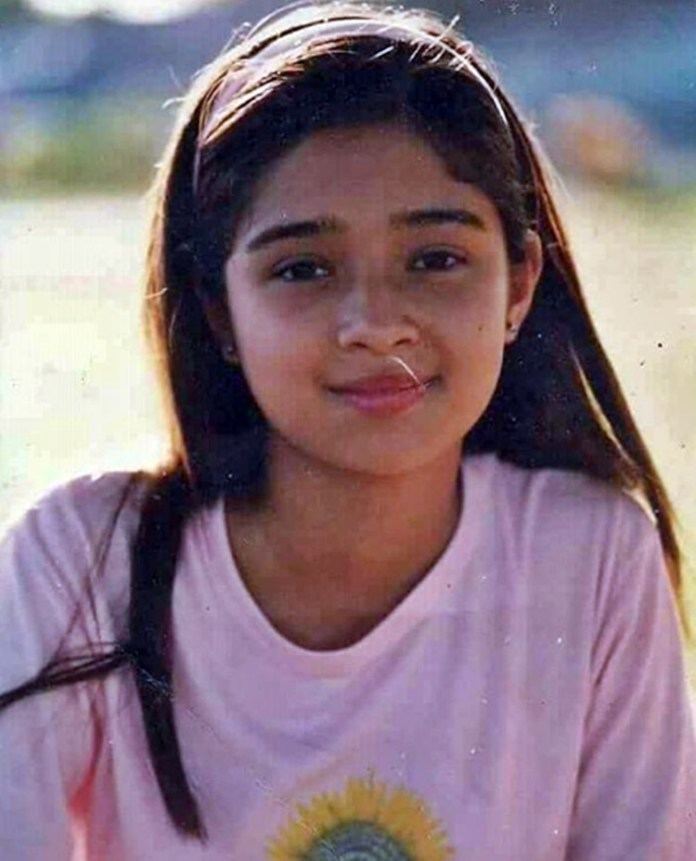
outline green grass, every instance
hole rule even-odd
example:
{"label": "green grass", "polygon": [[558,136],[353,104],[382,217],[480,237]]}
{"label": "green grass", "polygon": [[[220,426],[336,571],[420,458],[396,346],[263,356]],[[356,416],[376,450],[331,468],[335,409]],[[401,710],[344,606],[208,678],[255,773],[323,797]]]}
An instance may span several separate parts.
{"label": "green grass", "polygon": [[51,114],[40,119],[30,113],[10,117],[9,130],[0,153],[0,189],[5,197],[26,197],[88,193],[115,193],[142,188],[149,181],[161,149],[168,118],[159,105],[138,101],[126,103],[113,99],[103,102],[61,101],[55,105]]}

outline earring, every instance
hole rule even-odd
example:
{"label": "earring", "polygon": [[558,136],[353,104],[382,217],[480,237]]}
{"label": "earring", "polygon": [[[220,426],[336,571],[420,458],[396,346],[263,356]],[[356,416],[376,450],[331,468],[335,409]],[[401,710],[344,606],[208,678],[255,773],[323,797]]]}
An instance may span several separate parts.
{"label": "earring", "polygon": [[232,344],[225,344],[222,349],[224,360],[233,365],[239,365],[239,360],[235,348]]}
{"label": "earring", "polygon": [[515,324],[511,321],[507,321],[506,330],[508,336],[507,342],[510,343],[515,340],[517,334],[519,330],[519,326]]}

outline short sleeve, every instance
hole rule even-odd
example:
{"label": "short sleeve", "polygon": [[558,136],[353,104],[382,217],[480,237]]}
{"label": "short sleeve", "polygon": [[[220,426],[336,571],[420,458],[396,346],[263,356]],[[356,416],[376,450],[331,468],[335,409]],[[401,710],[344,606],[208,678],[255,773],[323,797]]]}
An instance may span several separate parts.
{"label": "short sleeve", "polygon": [[608,555],[608,587],[599,614],[592,660],[592,694],[585,724],[583,749],[566,861],[688,861],[693,858],[696,841],[696,744],[676,611],[658,532],[652,522],[633,502],[625,503],[620,537]]}
{"label": "short sleeve", "polygon": [[[0,546],[0,692],[4,693],[33,678],[57,654],[83,652],[95,644],[113,637],[114,629],[104,609],[104,596],[93,592],[95,569],[99,562],[100,538],[108,538],[108,527],[126,485],[121,474],[97,480],[81,479],[53,492],[34,507],[5,535]],[[79,804],[100,742],[99,695],[95,683],[81,683],[37,694],[18,701],[0,711],[0,857],[5,861],[66,861],[73,856],[74,811]]]}

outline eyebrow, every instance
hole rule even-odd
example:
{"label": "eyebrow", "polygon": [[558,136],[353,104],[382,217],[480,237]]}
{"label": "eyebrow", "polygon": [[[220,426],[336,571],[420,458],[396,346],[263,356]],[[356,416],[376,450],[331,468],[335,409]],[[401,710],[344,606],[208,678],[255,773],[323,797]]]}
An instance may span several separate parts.
{"label": "eyebrow", "polygon": [[[344,223],[333,217],[323,217],[316,219],[280,224],[264,229],[250,240],[244,249],[248,253],[259,250],[275,242],[291,238],[297,238],[345,232],[346,228]],[[392,227],[400,228],[455,223],[485,231],[486,227],[481,217],[466,209],[429,208],[396,213],[390,216],[389,222]]]}

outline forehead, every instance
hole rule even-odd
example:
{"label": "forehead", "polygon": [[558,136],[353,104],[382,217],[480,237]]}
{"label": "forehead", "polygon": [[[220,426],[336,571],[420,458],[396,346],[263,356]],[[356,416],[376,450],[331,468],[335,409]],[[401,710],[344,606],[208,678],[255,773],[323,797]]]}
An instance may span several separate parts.
{"label": "forehead", "polygon": [[466,204],[480,213],[484,220],[495,220],[495,208],[487,196],[476,186],[453,177],[442,158],[428,142],[414,132],[396,125],[382,124],[359,127],[322,130],[311,135],[279,159],[260,180],[242,229],[271,220],[292,220],[324,214],[335,214],[376,216],[396,209]]}

